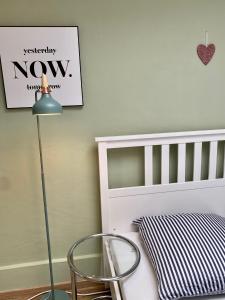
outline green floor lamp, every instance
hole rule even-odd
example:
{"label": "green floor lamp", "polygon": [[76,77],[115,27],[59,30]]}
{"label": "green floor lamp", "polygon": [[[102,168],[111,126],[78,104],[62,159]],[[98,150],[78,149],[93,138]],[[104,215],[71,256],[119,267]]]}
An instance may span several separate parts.
{"label": "green floor lamp", "polygon": [[[44,210],[45,222],[46,235],[47,241],[48,257],[49,265],[49,269],[51,285],[51,290],[43,293],[41,300],[66,300],[70,298],[65,291],[59,290],[55,290],[54,285],[53,275],[52,260],[50,239],[49,228],[48,215],[46,194],[45,181],[44,169],[43,164],[42,147],[40,129],[40,125],[39,116],[50,115],[56,115],[62,113],[62,106],[56,101],[52,97],[50,93],[51,92],[48,83],[47,78],[44,73],[42,77],[42,82],[41,89],[35,92],[35,103],[32,108],[33,115],[36,115],[37,123],[38,139],[40,159],[41,175],[42,190]],[[41,93],[41,96],[39,100],[37,98],[37,93]]]}

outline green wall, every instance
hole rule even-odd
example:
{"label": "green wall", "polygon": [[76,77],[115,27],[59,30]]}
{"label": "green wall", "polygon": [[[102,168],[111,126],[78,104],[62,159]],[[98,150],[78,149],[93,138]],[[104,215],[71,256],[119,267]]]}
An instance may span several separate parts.
{"label": "green wall", "polygon": [[[68,249],[75,240],[85,235],[100,231],[100,210],[97,150],[94,140],[94,136],[115,135],[220,128],[225,128],[225,0],[65,0],[34,1],[26,0],[1,0],[0,21],[1,26],[34,25],[48,26],[79,25],[81,62],[84,97],[84,108],[65,108],[62,117],[43,119],[41,122],[53,252],[56,282],[69,280],[65,259]],[[48,283],[48,274],[46,266],[46,246],[44,226],[36,126],[34,118],[29,110],[6,110],[2,79],[0,85],[0,276],[0,291],[41,285]],[[196,46],[204,41],[204,30],[209,31],[209,41],[215,43],[216,47],[215,57],[207,67],[202,64],[196,54]],[[110,175],[112,181],[116,179],[115,173]]]}

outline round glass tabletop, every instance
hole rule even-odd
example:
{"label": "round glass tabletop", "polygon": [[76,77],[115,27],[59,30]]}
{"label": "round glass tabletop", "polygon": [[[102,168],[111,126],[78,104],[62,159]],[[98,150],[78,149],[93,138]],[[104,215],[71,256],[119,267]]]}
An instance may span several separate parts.
{"label": "round glass tabletop", "polygon": [[123,236],[112,234],[97,234],[84,237],[73,244],[68,253],[68,263],[72,272],[76,273],[79,276],[90,280],[107,282],[108,281],[116,281],[133,273],[137,267],[140,261],[140,253],[138,248],[135,243]]}

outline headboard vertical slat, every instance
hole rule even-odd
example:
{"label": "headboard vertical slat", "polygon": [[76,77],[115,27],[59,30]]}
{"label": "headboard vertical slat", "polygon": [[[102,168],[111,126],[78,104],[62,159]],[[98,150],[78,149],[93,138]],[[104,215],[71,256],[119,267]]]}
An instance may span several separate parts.
{"label": "headboard vertical slat", "polygon": [[167,144],[163,144],[161,148],[161,184],[168,184],[169,182],[169,145]]}
{"label": "headboard vertical slat", "polygon": [[225,178],[225,142],[223,145],[223,153],[224,157],[223,162],[223,178]]}
{"label": "headboard vertical slat", "polygon": [[178,144],[178,163],[177,182],[181,183],[185,182],[185,174],[186,158],[186,144],[182,143],[183,144]]}
{"label": "headboard vertical slat", "polygon": [[145,167],[144,165],[145,171],[145,185],[152,185],[153,183],[153,146],[145,146],[144,149],[144,157]]}
{"label": "headboard vertical slat", "polygon": [[217,158],[217,152],[218,142],[216,141],[212,141],[214,142],[210,142],[210,146],[209,163],[209,174],[208,179],[214,179],[216,178],[216,174]]}
{"label": "headboard vertical slat", "polygon": [[201,172],[202,156],[202,144],[201,142],[197,142],[195,143],[194,144],[194,163],[193,180],[196,181],[200,181],[201,179]]}

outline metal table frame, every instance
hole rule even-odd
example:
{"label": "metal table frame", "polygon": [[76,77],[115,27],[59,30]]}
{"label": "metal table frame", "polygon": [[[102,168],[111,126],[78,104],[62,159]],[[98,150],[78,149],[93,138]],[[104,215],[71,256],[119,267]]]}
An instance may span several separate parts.
{"label": "metal table frame", "polygon": [[[95,234],[87,236],[75,242],[71,247],[68,252],[67,258],[70,269],[71,278],[72,290],[72,300],[77,300],[77,295],[81,296],[83,295],[77,293],[77,288],[76,275],[77,275],[82,278],[84,278],[91,281],[98,282],[105,282],[105,283],[114,281],[118,281],[121,279],[126,277],[134,272],[139,264],[140,260],[140,252],[136,244],[134,243],[130,240],[123,236],[115,234],[107,233],[101,233],[99,234]],[[79,245],[88,239],[97,238],[99,237],[108,237],[117,238],[120,240],[126,241],[129,244],[135,249],[136,255],[136,259],[134,263],[131,267],[130,269],[123,273],[115,276],[109,277],[99,277],[101,276],[96,277],[94,276],[88,275],[80,271],[74,264],[73,255],[74,249]],[[110,296],[99,296],[93,299],[93,300],[110,298]],[[93,293],[89,294],[83,294],[84,295],[93,295]]]}

